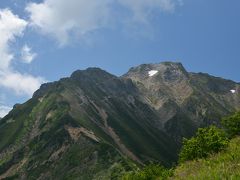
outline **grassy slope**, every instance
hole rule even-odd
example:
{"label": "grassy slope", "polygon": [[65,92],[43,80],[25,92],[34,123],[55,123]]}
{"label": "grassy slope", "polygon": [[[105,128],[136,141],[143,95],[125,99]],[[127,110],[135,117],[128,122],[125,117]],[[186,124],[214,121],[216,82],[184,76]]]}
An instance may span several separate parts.
{"label": "grassy slope", "polygon": [[175,176],[170,179],[184,179],[182,180],[191,179],[202,179],[206,180],[211,179],[231,179],[235,180],[236,179],[240,179],[240,146],[239,148],[240,141],[240,137],[236,138],[232,139],[226,151],[213,155],[210,157],[206,159],[202,159],[194,161],[187,162],[180,165],[176,168],[174,175]]}
{"label": "grassy slope", "polygon": [[[112,179],[116,178],[122,173],[132,168],[133,163],[124,158],[117,150],[107,143],[103,141],[97,143],[82,135],[76,142],[71,139],[64,127],[64,125],[81,126],[78,121],[74,120],[68,114],[69,106],[55,93],[45,97],[41,102],[34,100],[27,102],[27,103],[11,112],[8,116],[1,121],[0,125],[0,179],[4,177],[10,177],[13,179],[36,179],[36,177],[42,177],[39,179],[92,179],[100,177],[103,179]],[[52,115],[47,118],[50,111]],[[10,144],[12,148],[8,148]],[[12,121],[6,122],[10,119]],[[7,138],[1,138],[2,137],[9,137]],[[1,151],[4,147],[4,151]],[[36,132],[37,134],[33,136]]]}

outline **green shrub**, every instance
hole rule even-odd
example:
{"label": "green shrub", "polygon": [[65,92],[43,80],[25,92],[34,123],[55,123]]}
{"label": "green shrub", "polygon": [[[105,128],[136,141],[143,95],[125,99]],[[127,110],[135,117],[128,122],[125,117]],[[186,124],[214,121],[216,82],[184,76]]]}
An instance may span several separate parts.
{"label": "green shrub", "polygon": [[223,118],[222,120],[222,124],[226,130],[230,137],[237,136],[235,135],[240,135],[240,112],[236,112],[236,113],[228,117]]}
{"label": "green shrub", "polygon": [[156,165],[152,164],[145,167],[141,170],[134,172],[128,173],[121,179],[126,180],[154,180],[159,179],[157,180],[166,179],[169,177],[173,175],[173,171],[165,168],[163,166],[159,165]]}
{"label": "green shrub", "polygon": [[222,150],[226,147],[228,143],[228,139],[225,132],[222,130],[214,126],[209,126],[211,127],[203,128],[199,128],[196,134],[196,136],[188,140],[187,139],[183,139],[183,146],[181,151],[179,155],[180,161],[180,162],[184,162],[184,161],[207,157],[210,154],[218,152]]}
{"label": "green shrub", "polygon": [[170,179],[179,180],[222,180],[220,179],[227,180],[239,180],[240,178],[240,150],[239,146],[240,142],[240,137],[237,137],[232,139],[229,143],[228,147],[223,151],[216,154],[210,155],[208,158],[200,159],[196,161],[191,161],[183,163],[175,168],[173,177]]}

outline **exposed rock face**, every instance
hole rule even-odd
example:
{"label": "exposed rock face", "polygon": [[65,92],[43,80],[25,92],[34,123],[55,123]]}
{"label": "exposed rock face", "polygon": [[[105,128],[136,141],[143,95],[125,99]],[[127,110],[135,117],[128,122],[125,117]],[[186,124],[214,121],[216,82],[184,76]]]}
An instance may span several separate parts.
{"label": "exposed rock face", "polygon": [[[200,126],[205,126],[211,124],[218,124],[220,117],[240,109],[240,103],[239,84],[232,81],[211,76],[207,74],[199,73],[188,73],[184,68],[181,63],[164,62],[160,64],[144,64],[134,68],[131,68],[128,73],[123,76],[123,78],[132,79],[133,82],[139,90],[141,94],[145,99],[145,102],[155,109],[157,111],[159,118],[165,129],[169,134],[173,134],[176,140],[180,140],[180,136],[187,136],[191,127],[194,129]],[[147,73],[151,71],[157,71],[157,73],[151,76]],[[190,127],[186,128],[187,123]],[[182,122],[183,118],[185,122]]]}
{"label": "exposed rock face", "polygon": [[110,179],[116,176],[115,172],[118,168],[118,174],[131,169],[134,164],[143,164],[151,161],[155,161],[169,165],[177,160],[177,154],[182,137],[190,137],[198,127],[210,124],[218,124],[220,117],[240,109],[240,84],[201,73],[188,73],[180,63],[165,62],[160,64],[146,64],[130,69],[128,73],[119,78],[98,68],[90,68],[86,70],[74,72],[70,78],[64,78],[59,81],[43,85],[26,104],[16,106],[9,114],[0,121],[0,173],[1,177],[13,177],[25,179],[48,179],[75,178],[80,177],[84,179]]}
{"label": "exposed rock face", "polygon": [[[151,106],[155,107],[158,111],[167,101],[172,101],[180,105],[184,102],[184,100],[190,96],[194,92],[189,82],[189,75],[180,63],[162,63],[160,64],[153,64],[141,65],[135,68],[130,69],[130,71],[122,77],[132,79],[134,83],[135,83]],[[148,76],[150,71],[157,71],[157,73],[152,76]]]}

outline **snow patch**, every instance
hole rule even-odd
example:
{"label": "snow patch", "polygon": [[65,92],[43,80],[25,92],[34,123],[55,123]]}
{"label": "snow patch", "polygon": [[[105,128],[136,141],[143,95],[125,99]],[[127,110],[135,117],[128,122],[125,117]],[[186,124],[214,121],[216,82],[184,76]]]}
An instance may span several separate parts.
{"label": "snow patch", "polygon": [[158,73],[158,71],[156,70],[152,70],[148,72],[149,77],[151,77]]}
{"label": "snow patch", "polygon": [[235,94],[236,92],[236,90],[230,90],[232,94]]}

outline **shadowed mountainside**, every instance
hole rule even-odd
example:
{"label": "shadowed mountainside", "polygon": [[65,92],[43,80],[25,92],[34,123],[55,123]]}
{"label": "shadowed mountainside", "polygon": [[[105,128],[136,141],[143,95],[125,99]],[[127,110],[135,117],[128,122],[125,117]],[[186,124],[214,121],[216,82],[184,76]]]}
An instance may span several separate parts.
{"label": "shadowed mountainside", "polygon": [[130,170],[137,165],[142,165],[149,162],[159,162],[170,167],[177,159],[177,155],[182,137],[191,137],[197,128],[211,124],[218,124],[221,117],[240,109],[240,85],[230,80],[226,80],[201,73],[188,73],[180,63],[165,62],[158,64],[146,64],[130,69],[128,73],[119,78],[98,68],[91,68],[74,72],[69,78],[65,78],[55,82],[42,85],[29,101],[21,105],[17,105],[9,114],[0,121],[0,178],[10,177],[18,179],[80,179],[112,179],[116,178],[126,171]]}

